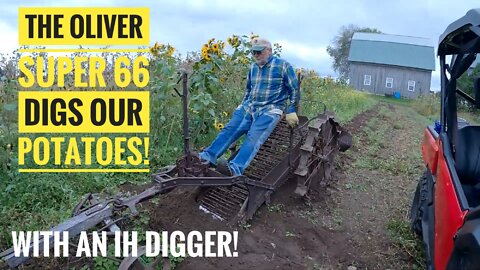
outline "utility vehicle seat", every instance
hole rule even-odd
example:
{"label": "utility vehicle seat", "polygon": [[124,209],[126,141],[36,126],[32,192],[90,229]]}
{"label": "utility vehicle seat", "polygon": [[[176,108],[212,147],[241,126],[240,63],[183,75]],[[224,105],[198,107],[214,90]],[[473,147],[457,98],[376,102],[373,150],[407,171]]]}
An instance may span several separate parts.
{"label": "utility vehicle seat", "polygon": [[458,130],[457,144],[456,147],[455,158],[456,170],[461,182],[467,184],[475,184],[480,183],[480,126],[467,126]]}
{"label": "utility vehicle seat", "polygon": [[466,126],[458,130],[455,158],[455,164],[457,173],[470,207],[475,207],[480,205],[480,126]]}

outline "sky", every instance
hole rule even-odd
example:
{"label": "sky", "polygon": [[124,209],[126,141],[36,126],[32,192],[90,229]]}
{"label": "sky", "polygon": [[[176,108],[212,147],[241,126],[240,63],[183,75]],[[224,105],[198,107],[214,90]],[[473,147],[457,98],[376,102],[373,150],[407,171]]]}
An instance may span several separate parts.
{"label": "sky", "polygon": [[[8,54],[18,47],[18,7],[48,6],[55,7],[83,6],[96,7],[149,7],[151,19],[150,26],[150,40],[151,46],[156,42],[173,45],[182,56],[191,51],[197,51],[212,37],[223,40],[232,35],[248,35],[252,32],[283,46],[282,57],[290,62],[294,67],[312,69],[316,71],[322,76],[338,76],[332,68],[332,60],[327,53],[326,49],[342,26],[353,24],[362,27],[376,28],[384,33],[428,38],[437,49],[438,38],[450,23],[464,15],[470,9],[480,7],[480,2],[472,0],[449,1],[445,0],[403,0],[391,1],[369,0],[243,0],[239,1],[233,0],[174,0],[170,1],[162,0],[153,1],[141,0],[103,0],[99,1],[79,0],[52,1],[48,0],[17,0],[13,1],[1,0],[0,33],[0,53]],[[436,58],[436,70],[432,74],[432,90],[439,90],[440,86],[438,58]]]}

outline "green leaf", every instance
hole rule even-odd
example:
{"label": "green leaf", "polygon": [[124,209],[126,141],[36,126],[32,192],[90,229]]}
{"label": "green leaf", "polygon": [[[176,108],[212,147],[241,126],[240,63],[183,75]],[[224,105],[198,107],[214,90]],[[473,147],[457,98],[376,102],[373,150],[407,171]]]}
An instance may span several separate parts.
{"label": "green leaf", "polygon": [[204,77],[200,74],[197,74],[191,77],[191,79],[192,83],[196,83],[202,80],[203,78]]}
{"label": "green leaf", "polygon": [[193,103],[193,107],[192,105],[194,111],[200,111],[201,109],[201,108],[200,104],[196,103],[194,105]]}
{"label": "green leaf", "polygon": [[13,111],[17,109],[17,103],[8,103],[10,104],[5,104],[4,107],[5,110],[9,111]]}
{"label": "green leaf", "polygon": [[208,112],[212,117],[215,117],[215,111],[213,109],[209,109]]}
{"label": "green leaf", "polygon": [[210,71],[212,68],[212,64],[213,63],[209,62],[204,66],[204,70],[206,71]]}
{"label": "green leaf", "polygon": [[14,187],[14,185],[12,184],[10,184],[6,187],[5,192],[9,193],[7,192],[11,192],[9,191],[12,190]]}
{"label": "green leaf", "polygon": [[231,57],[232,62],[233,61],[240,55],[240,51],[238,50],[236,50]]}
{"label": "green leaf", "polygon": [[213,76],[209,76],[209,79],[215,83],[218,84],[219,83],[219,79],[217,77]]}

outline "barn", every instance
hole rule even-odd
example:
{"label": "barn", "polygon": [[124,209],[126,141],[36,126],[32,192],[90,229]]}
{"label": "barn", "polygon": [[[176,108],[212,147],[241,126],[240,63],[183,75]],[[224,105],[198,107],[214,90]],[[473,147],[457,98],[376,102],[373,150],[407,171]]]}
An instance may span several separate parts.
{"label": "barn", "polygon": [[358,90],[367,91],[375,94],[384,95],[392,95],[396,94],[406,98],[415,98],[423,94],[429,93],[430,89],[432,72],[435,70],[435,58],[434,45],[429,39],[417,37],[357,32],[353,34],[348,60],[350,65],[349,80],[349,84]]}

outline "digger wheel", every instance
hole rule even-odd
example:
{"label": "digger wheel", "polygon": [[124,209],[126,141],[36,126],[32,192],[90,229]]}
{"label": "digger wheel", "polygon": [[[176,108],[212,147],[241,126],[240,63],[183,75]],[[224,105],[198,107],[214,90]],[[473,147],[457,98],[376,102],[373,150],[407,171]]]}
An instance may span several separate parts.
{"label": "digger wheel", "polygon": [[327,113],[316,119],[309,125],[306,137],[300,151],[300,158],[299,163],[295,172],[297,176],[297,186],[295,193],[301,196],[305,196],[309,190],[315,190],[327,185],[332,181],[332,172],[334,168],[334,158],[339,149],[338,142],[339,133],[337,129],[339,123],[335,122],[333,114]]}

